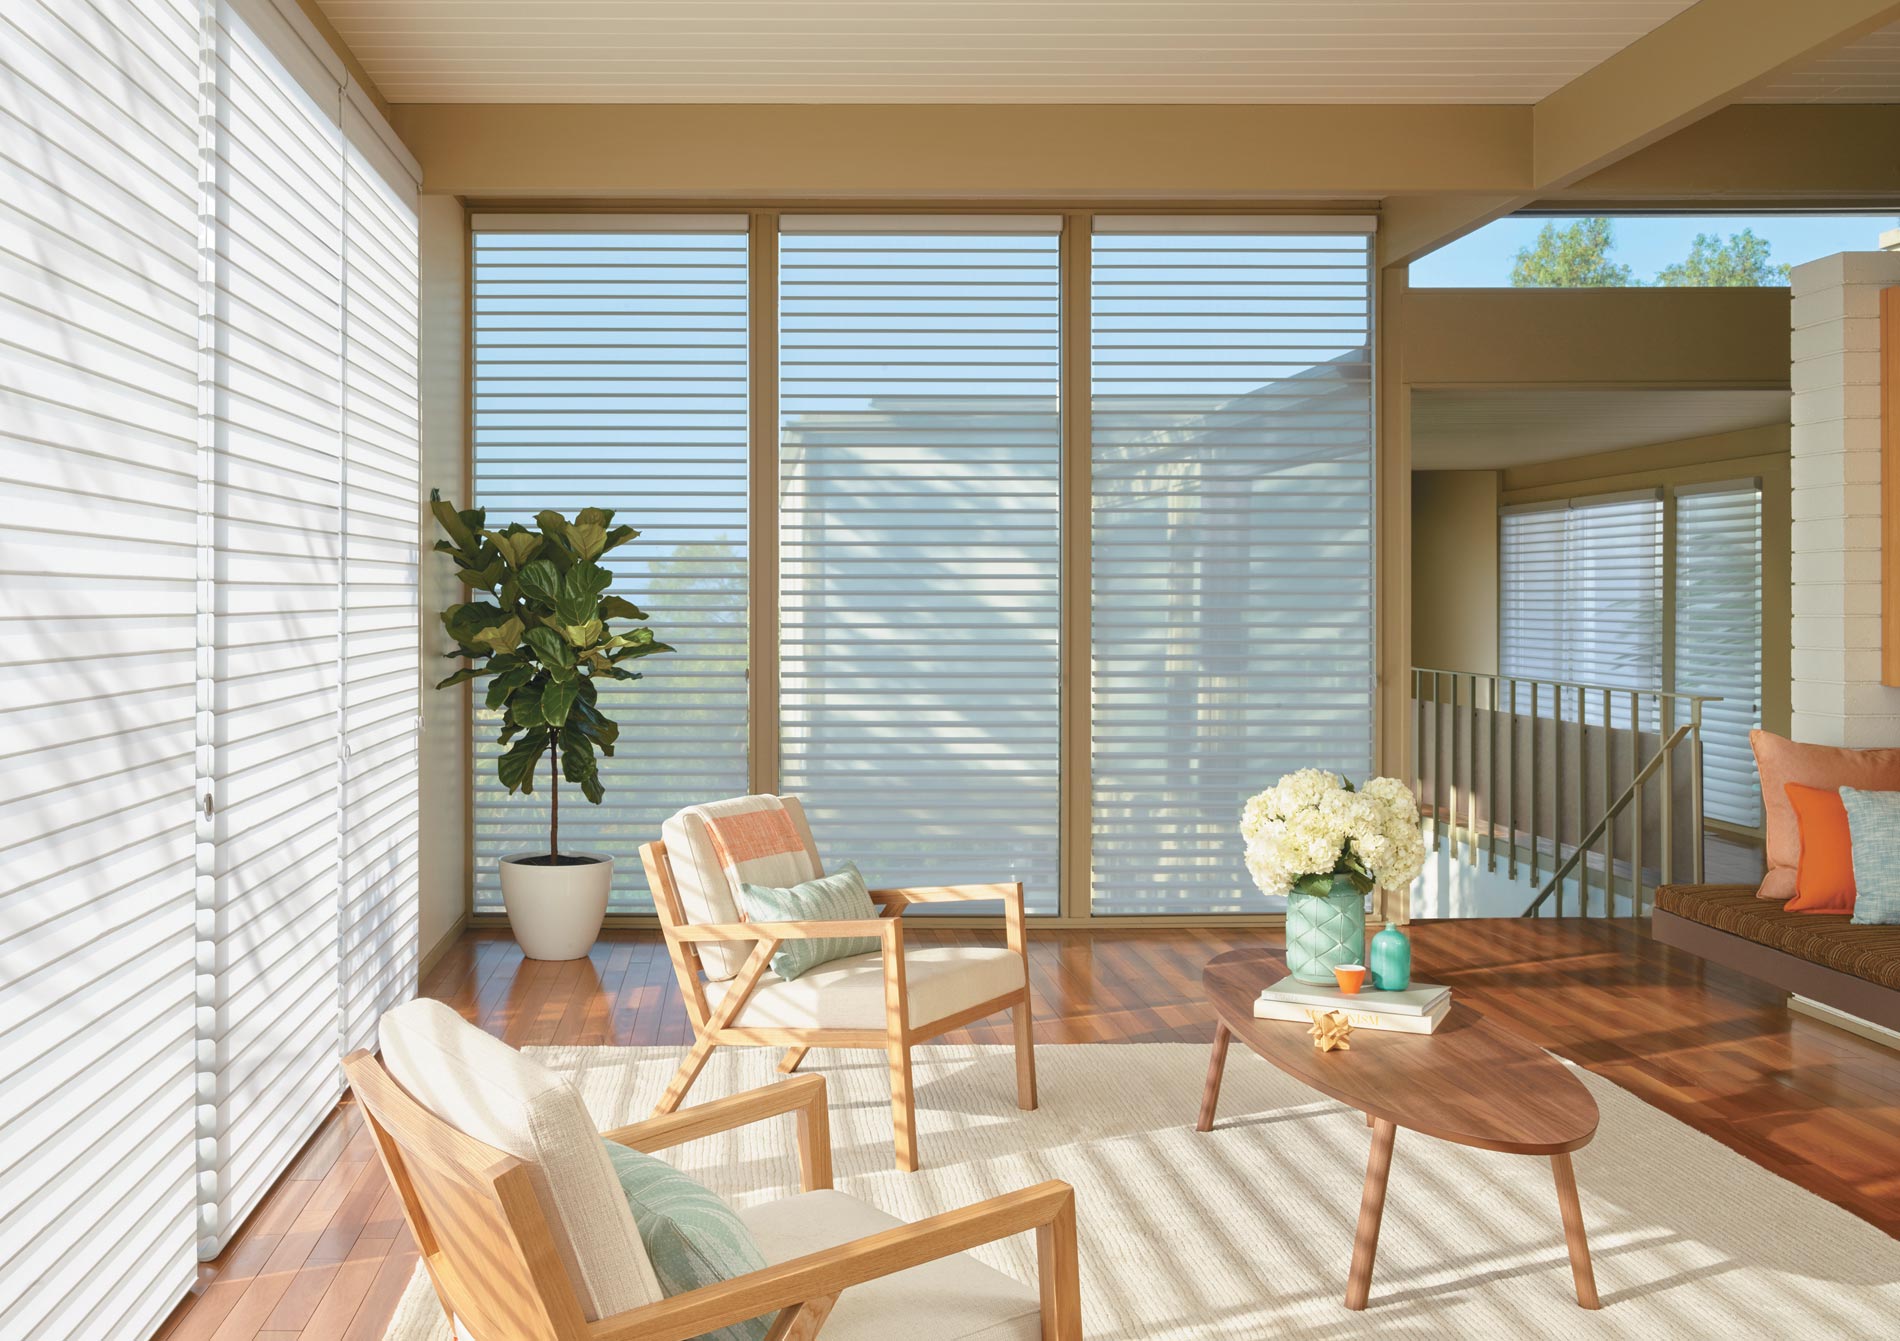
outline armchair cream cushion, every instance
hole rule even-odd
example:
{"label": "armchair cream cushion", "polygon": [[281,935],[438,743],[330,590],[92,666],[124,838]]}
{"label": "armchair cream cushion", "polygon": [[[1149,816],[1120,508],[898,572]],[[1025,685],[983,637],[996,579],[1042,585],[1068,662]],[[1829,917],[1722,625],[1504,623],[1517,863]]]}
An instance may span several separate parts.
{"label": "armchair cream cushion", "polygon": [[591,1321],[659,1301],[663,1296],[600,1135],[575,1086],[467,1021],[441,1001],[418,998],[387,1012],[380,1021],[380,1042],[386,1071],[420,1104],[450,1126],[525,1163],[558,1252],[577,1293],[584,1315]]}
{"label": "armchair cream cushion", "polygon": [[[961,1253],[845,1289],[821,1331],[821,1341],[1041,1341],[1039,1292]],[[739,1212],[768,1263],[775,1265],[802,1255],[899,1226],[901,1222],[843,1193],[827,1190],[797,1195]]]}
{"label": "armchair cream cushion", "polygon": [[[833,961],[817,966],[789,983],[768,971],[732,1025],[738,1028],[810,1028],[885,1031],[886,1023],[882,953],[876,952]],[[905,964],[910,1026],[920,1027],[1024,987],[1022,958],[1003,947],[934,945],[905,948]],[[706,986],[709,1004],[715,1008],[730,984],[710,981]]]}
{"label": "armchair cream cushion", "polygon": [[[663,822],[662,836],[685,919],[695,925],[731,924],[744,920],[738,899],[739,890],[718,856],[706,820],[741,815],[768,808],[783,808],[804,844],[806,863],[758,879],[761,884],[794,884],[823,875],[823,868],[804,812],[795,798],[746,796],[687,807]],[[752,948],[751,943],[718,944],[701,942],[696,948],[708,979],[717,982],[731,979],[739,972]]]}

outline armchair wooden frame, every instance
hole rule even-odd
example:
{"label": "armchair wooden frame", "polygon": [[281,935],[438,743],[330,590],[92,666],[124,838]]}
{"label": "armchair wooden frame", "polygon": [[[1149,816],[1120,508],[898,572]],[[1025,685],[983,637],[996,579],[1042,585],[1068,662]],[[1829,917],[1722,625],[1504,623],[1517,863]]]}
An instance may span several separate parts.
{"label": "armchair wooden frame", "polygon": [[[669,955],[696,1038],[655,1110],[656,1117],[676,1111],[715,1048],[722,1045],[763,1045],[787,1048],[778,1069],[791,1074],[812,1046],[885,1050],[891,1083],[896,1164],[903,1171],[915,1171],[919,1166],[911,1047],[1006,1009],[1013,1014],[1018,1106],[1027,1111],[1037,1107],[1033,1029],[1023,888],[1020,883],[879,889],[870,893],[881,914],[877,920],[851,921],[695,924],[687,920],[664,843],[643,844],[641,854]],[[911,1022],[905,969],[903,912],[911,903],[1001,901],[1005,910],[1006,944],[1021,964],[1021,986],[939,1019],[918,1023]],[[878,938],[883,963],[885,1012],[883,1029],[737,1027],[733,1024],[763,978],[775,947],[783,940],[858,936]],[[753,943],[753,950],[714,1007],[708,1003],[698,945],[708,942]]]}
{"label": "armchair wooden frame", "polygon": [[[475,1341],[682,1341],[778,1309],[766,1341],[812,1341],[844,1291],[868,1281],[1033,1229],[1037,1237],[1043,1341],[1081,1341],[1075,1202],[1069,1185],[1051,1181],[835,1246],[593,1322],[586,1321],[523,1163],[466,1135],[417,1104],[368,1051],[358,1050],[343,1065],[444,1310],[463,1320]],[[601,1134],[608,1140],[649,1153],[788,1113],[795,1114],[802,1190],[830,1188],[832,1165],[825,1081],[807,1075]]]}

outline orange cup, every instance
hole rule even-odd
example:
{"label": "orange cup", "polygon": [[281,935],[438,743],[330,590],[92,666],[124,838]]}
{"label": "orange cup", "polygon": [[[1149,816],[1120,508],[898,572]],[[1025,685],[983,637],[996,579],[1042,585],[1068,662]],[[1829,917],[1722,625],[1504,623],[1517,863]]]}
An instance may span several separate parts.
{"label": "orange cup", "polygon": [[1367,976],[1367,968],[1361,964],[1335,966],[1333,970],[1340,990],[1349,995],[1359,993]]}

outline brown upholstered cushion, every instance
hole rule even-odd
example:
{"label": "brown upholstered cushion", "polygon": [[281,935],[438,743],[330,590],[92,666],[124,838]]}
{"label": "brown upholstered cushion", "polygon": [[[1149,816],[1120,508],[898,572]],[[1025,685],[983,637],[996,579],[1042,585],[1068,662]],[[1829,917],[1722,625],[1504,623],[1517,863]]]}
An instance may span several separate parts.
{"label": "brown upholstered cushion", "polygon": [[1852,924],[1847,915],[1789,912],[1779,902],[1757,898],[1755,886],[1729,885],[1678,885],[1662,887],[1655,896],[1654,906],[1694,922],[1724,931],[1837,971],[1900,991],[1900,926],[1862,926]]}

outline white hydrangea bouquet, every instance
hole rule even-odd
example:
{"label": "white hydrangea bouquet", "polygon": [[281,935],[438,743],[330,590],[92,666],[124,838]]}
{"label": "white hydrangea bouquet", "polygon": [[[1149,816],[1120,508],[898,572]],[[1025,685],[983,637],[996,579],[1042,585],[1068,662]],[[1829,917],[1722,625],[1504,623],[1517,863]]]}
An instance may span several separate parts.
{"label": "white hydrangea bouquet", "polygon": [[1266,895],[1331,895],[1339,878],[1349,882],[1362,896],[1378,886],[1402,890],[1420,875],[1425,858],[1417,801],[1410,788],[1396,778],[1374,778],[1358,790],[1341,775],[1318,769],[1301,769],[1246,801],[1240,824],[1248,870],[1259,889]]}

